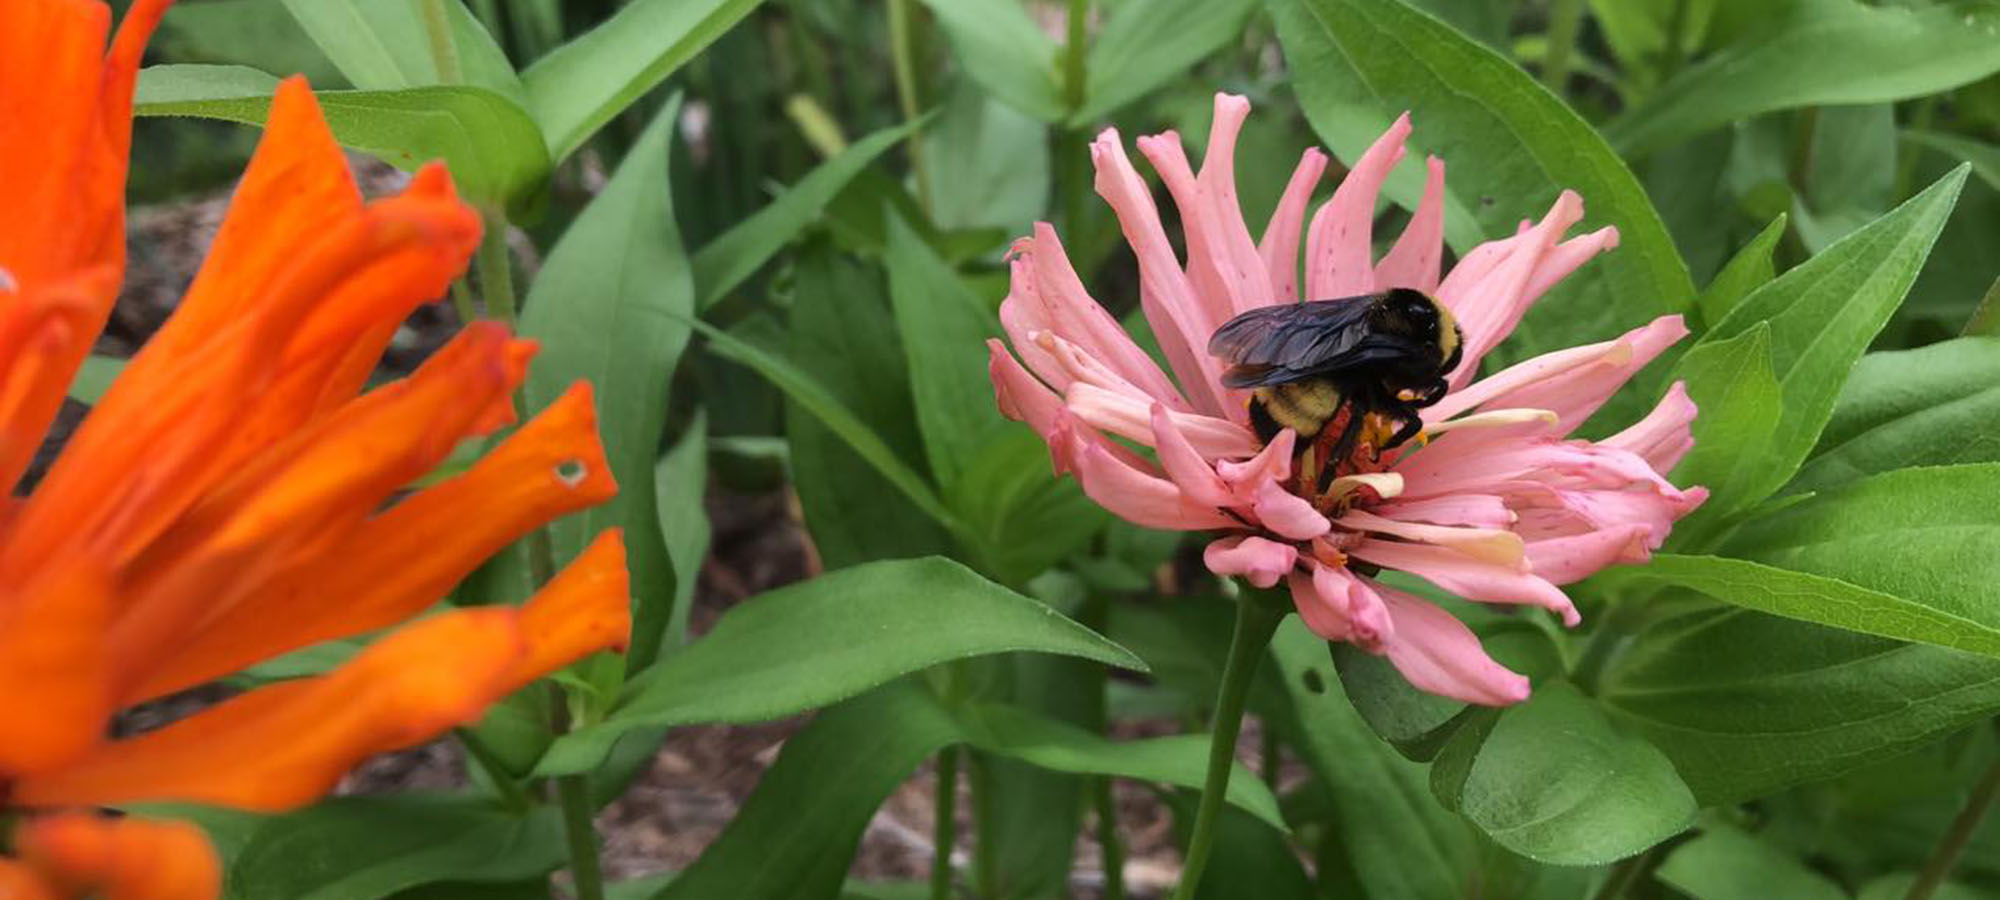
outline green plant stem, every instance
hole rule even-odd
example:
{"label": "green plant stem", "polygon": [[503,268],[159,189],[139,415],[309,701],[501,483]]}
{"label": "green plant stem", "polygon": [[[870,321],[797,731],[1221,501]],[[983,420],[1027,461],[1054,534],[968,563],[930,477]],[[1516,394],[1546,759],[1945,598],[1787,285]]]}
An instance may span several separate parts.
{"label": "green plant stem", "polygon": [[[889,0],[888,15],[894,76],[899,103],[905,122],[917,121],[922,106],[916,72],[917,62],[916,39],[911,4],[914,0]],[[916,184],[920,204],[927,214],[933,209],[931,183],[924,159],[921,128],[913,128],[909,133],[907,150]]]}
{"label": "green plant stem", "polygon": [[1926,862],[1918,877],[1905,895],[1905,900],[1928,900],[1949,876],[2000,793],[2000,760],[1996,760],[1988,769]]}
{"label": "green plant stem", "polygon": [[989,837],[997,832],[994,821],[988,780],[985,776],[985,759],[978,753],[969,747],[964,750],[964,768],[976,831],[973,847],[973,877],[976,887],[976,897],[993,898],[998,896],[999,875],[996,855],[998,843]]}
{"label": "green plant stem", "polygon": [[488,213],[483,218],[483,236],[475,255],[475,267],[478,273],[486,315],[512,329],[517,319],[517,304],[507,243],[507,223],[504,216]]}
{"label": "green plant stem", "polygon": [[1086,95],[1087,39],[1087,23],[1090,4],[1089,0],[1068,0],[1066,42],[1064,49],[1062,67],[1065,106],[1072,115],[1081,109]]}
{"label": "green plant stem", "polygon": [[452,305],[461,326],[469,324],[479,317],[469,288],[464,278],[460,276],[451,283],[450,294]]}
{"label": "green plant stem", "polygon": [[1565,90],[1571,71],[1571,58],[1578,36],[1585,5],[1583,0],[1553,0],[1550,10],[1546,54],[1542,73],[1544,85],[1559,97],[1565,96]]}
{"label": "green plant stem", "polygon": [[1794,142],[1788,166],[1788,179],[1796,195],[1802,199],[1810,197],[1809,192],[1814,155],[1814,143],[1820,109],[1816,106],[1809,106],[1800,110],[1795,123]]}
{"label": "green plant stem", "polygon": [[584,773],[558,776],[556,783],[570,854],[570,868],[575,896],[579,900],[603,900],[604,895],[596,835],[594,830],[588,780]]}
{"label": "green plant stem", "polygon": [[1672,78],[1678,72],[1685,61],[1687,49],[1684,45],[1687,17],[1689,12],[1690,0],[1675,0],[1675,4],[1670,15],[1666,42],[1658,81],[1663,84]]}
{"label": "green plant stem", "polygon": [[1211,742],[1206,774],[1179,884],[1174,895],[1177,900],[1192,900],[1211,852],[1235,757],[1235,747],[1246,699],[1257,667],[1283,614],[1283,608],[1254,593],[1239,598],[1236,618],[1211,727]]}
{"label": "green plant stem", "polygon": [[417,0],[421,8],[430,53],[441,84],[453,85],[463,83],[462,70],[451,30],[446,0]]}
{"label": "green plant stem", "polygon": [[956,793],[959,754],[957,746],[948,746],[938,752],[937,758],[934,806],[934,855],[931,873],[931,900],[949,900],[953,895],[953,873],[951,857],[956,840]]}
{"label": "green plant stem", "polygon": [[1102,900],[1124,900],[1126,895],[1123,881],[1124,849],[1117,828],[1117,814],[1112,779],[1108,777],[1093,778],[1093,791],[1098,823],[1098,840],[1100,847],[1104,882],[1101,894]]}

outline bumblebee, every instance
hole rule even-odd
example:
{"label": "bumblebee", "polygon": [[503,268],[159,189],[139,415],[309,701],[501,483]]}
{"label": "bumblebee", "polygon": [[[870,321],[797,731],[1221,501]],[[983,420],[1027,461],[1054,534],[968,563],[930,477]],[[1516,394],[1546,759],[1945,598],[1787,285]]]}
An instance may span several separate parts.
{"label": "bumblebee", "polygon": [[1338,467],[1351,456],[1366,426],[1392,432],[1371,442],[1376,454],[1407,442],[1422,429],[1419,409],[1436,403],[1448,390],[1445,375],[1460,363],[1463,337],[1449,310],[1422,291],[1399,288],[1380,293],[1265,307],[1238,315],[1214,332],[1207,351],[1231,364],[1222,380],[1227,387],[1253,390],[1250,411],[1253,428],[1268,443],[1285,427],[1297,432],[1308,459],[1299,473],[1302,484],[1317,481],[1322,492]]}

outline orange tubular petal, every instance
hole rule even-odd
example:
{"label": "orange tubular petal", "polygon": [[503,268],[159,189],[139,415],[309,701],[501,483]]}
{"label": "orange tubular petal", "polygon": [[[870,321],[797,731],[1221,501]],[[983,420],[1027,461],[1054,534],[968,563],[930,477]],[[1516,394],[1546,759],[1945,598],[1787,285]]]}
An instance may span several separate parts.
{"label": "orange tubular petal", "polygon": [[[436,466],[462,441],[490,422],[492,405],[505,404],[524,373],[518,363],[521,349],[497,323],[476,323],[462,331],[410,377],[377,390],[275,446],[218,485],[138,559],[131,575],[131,598],[111,630],[111,654],[131,682],[150,669],[158,656],[189,657],[184,637],[203,620],[219,616],[244,597],[258,595],[269,580],[330,549],[329,545],[360,524],[397,490]],[[279,626],[291,622],[294,610],[268,610]]]}
{"label": "orange tubular petal", "polygon": [[273,655],[310,644],[382,628],[404,620],[434,603],[489,556],[548,520],[607,501],[617,490],[599,440],[590,385],[580,382],[465,472],[411,496],[361,526],[296,572],[258,590],[175,645],[175,652],[161,659],[129,696],[154,697],[223,676]]}
{"label": "orange tubular petal", "polygon": [[621,531],[611,528],[600,535],[567,567],[539,591],[522,609],[522,627],[528,641],[528,652],[510,674],[504,693],[509,693],[600,649],[623,651],[629,641],[631,627],[629,577]]}
{"label": "orange tubular petal", "polygon": [[8,124],[0,133],[0,172],[9,173],[8,213],[0,224],[0,265],[22,284],[33,285],[88,263],[77,245],[80,237],[98,230],[91,217],[108,213],[122,217],[122,210],[93,210],[75,203],[84,179],[91,176],[99,121],[95,102],[104,78],[103,53],[111,12],[101,3],[84,0],[9,0],[0,6],[0,119]]}
{"label": "orange tubular petal", "polygon": [[421,743],[454,726],[476,719],[502,692],[527,649],[516,608],[494,607],[450,612],[420,621],[389,635],[328,675],[269,686],[244,694],[146,735],[113,743],[59,771],[22,778],[15,785],[12,801],[23,806],[99,805],[174,799],[257,811],[285,811],[309,803],[332,788],[344,772],[371,756]]}
{"label": "orange tubular petal", "polygon": [[203,831],[184,822],[146,820],[134,817],[108,818],[82,813],[63,813],[31,820],[14,832],[19,851],[30,864],[75,896],[99,896],[109,900],[209,900],[219,895],[222,877],[220,863]]}
{"label": "orange tubular petal", "polygon": [[61,900],[61,895],[33,868],[23,863],[0,856],[0,898],[7,900]]}
{"label": "orange tubular petal", "polygon": [[94,339],[102,309],[108,308],[118,289],[117,268],[104,264],[0,300],[0,494],[9,494],[32,461],[48,425],[60,407],[78,363]]}
{"label": "orange tubular petal", "polygon": [[105,654],[104,627],[109,618],[110,590],[108,574],[88,564],[57,564],[38,582],[0,594],[0,709],[8,712],[0,721],[0,775],[45,769],[81,755],[100,741],[113,708]]}

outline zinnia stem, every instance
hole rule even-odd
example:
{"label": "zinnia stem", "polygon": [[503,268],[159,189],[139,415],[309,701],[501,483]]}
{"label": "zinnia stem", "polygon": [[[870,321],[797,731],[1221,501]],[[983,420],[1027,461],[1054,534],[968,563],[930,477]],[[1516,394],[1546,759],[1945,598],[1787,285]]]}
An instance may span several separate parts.
{"label": "zinnia stem", "polygon": [[2000,792],[2000,759],[1990,766],[1922,869],[1919,876],[1906,893],[1905,900],[1928,900],[1951,873]]}
{"label": "zinnia stem", "polygon": [[1584,9],[1584,0],[1554,0],[1550,10],[1546,54],[1543,69],[1543,80],[1548,89],[1560,97],[1564,95],[1571,69],[1571,57],[1579,32]]}
{"label": "zinnia stem", "polygon": [[[916,69],[918,56],[910,0],[889,0],[888,14],[894,77],[899,103],[905,120],[911,122],[918,120],[921,107]],[[917,189],[920,204],[927,213],[933,208],[930,180],[923,156],[921,129],[913,129],[907,140],[907,150]]]}
{"label": "zinnia stem", "polygon": [[603,900],[604,894],[587,776],[582,774],[558,776],[556,784],[568,841],[574,893],[577,900]]}
{"label": "zinnia stem", "polygon": [[488,213],[483,218],[484,233],[475,258],[486,315],[513,329],[517,316],[517,299],[515,294],[507,241],[508,223],[503,215]]}
{"label": "zinnia stem", "polygon": [[1125,900],[1126,895],[1123,880],[1124,850],[1117,828],[1116,806],[1112,780],[1108,777],[1093,778],[1093,791],[1098,823],[1098,839],[1100,846],[1104,882],[1101,896],[1103,900]]}
{"label": "zinnia stem", "polygon": [[1265,602],[1262,596],[1252,594],[1239,599],[1235,624],[1215,708],[1207,771],[1181,877],[1174,897],[1178,900],[1190,900],[1195,894],[1212,848],[1235,757],[1235,748],[1247,695],[1254,673],[1283,614],[1284,606]]}
{"label": "zinnia stem", "polygon": [[955,841],[956,790],[958,769],[958,749],[954,746],[948,746],[939,752],[937,758],[935,799],[934,854],[931,876],[931,897],[935,900],[949,900],[953,895],[953,873],[951,859]]}

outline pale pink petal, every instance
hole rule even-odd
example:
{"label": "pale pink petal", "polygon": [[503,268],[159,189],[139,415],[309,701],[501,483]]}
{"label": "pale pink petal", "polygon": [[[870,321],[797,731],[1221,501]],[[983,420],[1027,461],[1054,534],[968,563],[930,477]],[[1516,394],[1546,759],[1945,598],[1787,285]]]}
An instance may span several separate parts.
{"label": "pale pink petal", "polygon": [[1327,533],[1331,526],[1329,520],[1304,499],[1287,491],[1276,480],[1267,480],[1258,484],[1251,508],[1260,525],[1281,536],[1295,540],[1308,540]]}
{"label": "pale pink petal", "polygon": [[1369,293],[1376,289],[1373,256],[1372,227],[1379,190],[1405,152],[1404,143],[1411,129],[1408,113],[1404,113],[1361,155],[1329,200],[1314,215],[1308,236],[1305,266],[1308,299],[1331,299]]}
{"label": "pale pink petal", "polygon": [[1365,581],[1356,577],[1344,567],[1325,565],[1309,558],[1300,558],[1303,569],[1292,572],[1288,579],[1295,606],[1307,628],[1324,639],[1352,642],[1372,652],[1395,639],[1395,627],[1382,600]]}
{"label": "pale pink petal", "polygon": [[1242,420],[1244,414],[1228,398],[1220,384],[1221,364],[1205,352],[1209,336],[1233,313],[1220,301],[1211,307],[1189,281],[1167,237],[1147,185],[1132,166],[1115,129],[1105,129],[1091,145],[1096,190],[1114,210],[1123,233],[1139,264],[1141,309],[1195,411]]}
{"label": "pale pink petal", "polygon": [[[1211,229],[1188,229],[1185,223],[1188,214],[1183,211],[1184,231],[1208,230],[1221,241],[1208,247],[1222,290],[1230,297],[1236,314],[1276,303],[1267,266],[1244,220],[1235,180],[1234,149],[1251,104],[1242,96],[1218,93],[1213,101],[1213,116],[1201,169],[1197,178],[1205,206],[1200,212],[1213,225]],[[1202,280],[1197,274],[1197,288]]]}
{"label": "pale pink petal", "polygon": [[[1072,379],[1067,369],[1035,341],[1038,335],[1052,333],[1039,305],[1039,299],[1033,297],[1031,287],[1027,288],[1028,297],[1022,296],[1022,289],[1017,286],[999,306],[999,319],[1012,347],[1029,370],[1044,383],[1059,392],[1067,388]],[[1026,261],[1018,258],[1011,263],[1018,277],[1026,267]]]}
{"label": "pale pink petal", "polygon": [[[1119,393],[1079,382],[1071,385],[1066,395],[1066,404],[1070,412],[1085,422],[1109,432],[1149,445],[1154,438],[1151,422],[1151,403],[1148,398]],[[1169,415],[1174,425],[1206,459],[1250,457],[1260,450],[1256,435],[1247,428],[1226,420],[1197,414],[1170,411]]]}
{"label": "pale pink petal", "polygon": [[1265,482],[1276,481],[1281,482],[1290,477],[1292,456],[1297,433],[1283,428],[1278,435],[1251,458],[1242,462],[1222,461],[1216,464],[1217,471],[1241,503],[1248,504],[1255,501],[1257,489]]}
{"label": "pale pink petal", "polygon": [[1151,410],[1152,444],[1167,475],[1189,498],[1204,504],[1217,507],[1229,505],[1232,500],[1229,488],[1217,474],[1212,464],[1205,460],[1174,423],[1169,410],[1164,405],[1155,404]]}
{"label": "pale pink petal", "polygon": [[1686,390],[1685,382],[1675,381],[1657,406],[1641,421],[1599,443],[1604,446],[1625,450],[1639,456],[1658,472],[1669,473],[1695,444],[1691,434],[1691,424],[1698,411]]}
{"label": "pale pink petal", "polygon": [[1293,569],[1298,555],[1295,547],[1255,536],[1230,536],[1212,542],[1204,549],[1204,563],[1211,572],[1220,576],[1241,576],[1258,588],[1269,588]]}
{"label": "pale pink petal", "polygon": [[1452,495],[1415,500],[1397,499],[1372,507],[1372,511],[1385,517],[1410,522],[1425,522],[1444,525],[1461,525],[1488,528],[1507,528],[1518,519],[1499,495],[1460,493]]}
{"label": "pale pink petal", "polygon": [[1404,521],[1378,516],[1361,509],[1350,509],[1339,521],[1343,527],[1359,531],[1378,533],[1417,542],[1447,547],[1479,561],[1516,568],[1524,558],[1523,541],[1518,535],[1502,529],[1447,526]]}
{"label": "pale pink petal", "polygon": [[1553,585],[1527,571],[1526,565],[1512,566],[1482,561],[1461,552],[1441,546],[1366,539],[1355,544],[1348,552],[1356,558],[1378,565],[1414,574],[1451,593],[1477,602],[1533,605],[1558,613],[1566,624],[1574,627],[1581,619],[1566,595]]}
{"label": "pale pink petal", "polygon": [[1077,345],[1153,398],[1177,407],[1185,401],[1153,361],[1124,330],[1084,289],[1051,225],[1037,222],[1034,238],[1016,244],[1017,259],[1027,264],[1029,278],[1021,278],[1019,269],[1014,282],[1016,295],[1039,300],[1053,332]]}
{"label": "pale pink petal", "polygon": [[1522,702],[1530,695],[1530,680],[1501,666],[1484,651],[1477,636],[1461,622],[1436,604],[1380,584],[1375,586],[1394,628],[1394,639],[1384,642],[1383,650],[1394,665],[1412,685],[1429,692],[1475,704],[1501,706]]}
{"label": "pale pink petal", "polygon": [[1305,212],[1311,196],[1328,162],[1327,156],[1315,147],[1305,151],[1265,229],[1259,248],[1272,282],[1274,302],[1290,303],[1299,300],[1297,283],[1300,264],[1300,244]]}
{"label": "pale pink petal", "polygon": [[1058,413],[1064,408],[1063,400],[1024,368],[998,339],[989,339],[989,376],[994,385],[999,410],[1009,419],[1026,422],[1047,443],[1055,433]]}
{"label": "pale pink petal", "polygon": [[1415,212],[1395,245],[1375,267],[1375,285],[1378,290],[1400,287],[1412,288],[1431,294],[1437,293],[1439,287],[1443,252],[1443,210],[1445,166],[1442,160],[1433,156],[1426,159],[1428,172],[1424,193]]}
{"label": "pale pink petal", "polygon": [[1611,565],[1643,562],[1650,557],[1648,526],[1641,524],[1629,525],[1528,543],[1526,550],[1531,569],[1538,576],[1558,585],[1575,583]]}
{"label": "pale pink petal", "polygon": [[1077,438],[1070,443],[1071,465],[1086,494],[1099,505],[1131,523],[1149,528],[1190,531],[1226,528],[1241,524],[1213,508],[1190,499],[1170,481],[1139,470],[1117,457],[1102,445]]}
{"label": "pale pink petal", "polygon": [[1534,272],[1565,230],[1582,218],[1582,202],[1576,193],[1565,190],[1541,222],[1510,239],[1506,251],[1483,276],[1466,282],[1451,276],[1440,286],[1438,297],[1456,316],[1464,337],[1463,361],[1449,378],[1454,391],[1468,384],[1476,374],[1479,360],[1511,332],[1536,297],[1527,291]]}
{"label": "pale pink petal", "polygon": [[1567,435],[1582,424],[1631,378],[1673,344],[1689,333],[1680,315],[1662,316],[1614,340],[1610,350],[1588,365],[1569,368],[1545,378],[1527,382],[1492,397],[1488,402],[1493,407],[1542,409],[1554,412],[1559,420],[1554,432],[1558,436]]}
{"label": "pale pink petal", "polygon": [[1555,246],[1537,265],[1529,280],[1524,294],[1529,304],[1592,258],[1618,246],[1619,234],[1615,226],[1606,226],[1595,231],[1566,240]]}

